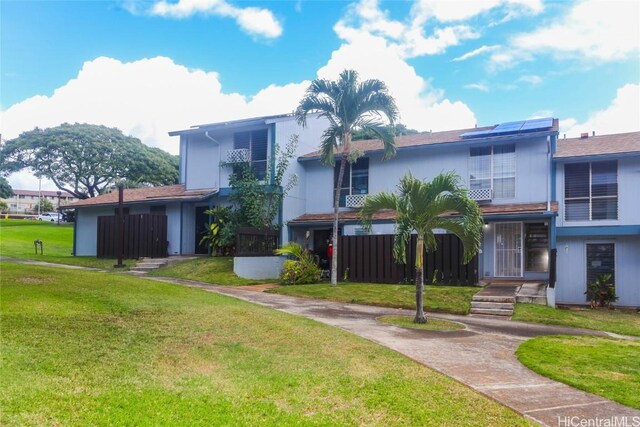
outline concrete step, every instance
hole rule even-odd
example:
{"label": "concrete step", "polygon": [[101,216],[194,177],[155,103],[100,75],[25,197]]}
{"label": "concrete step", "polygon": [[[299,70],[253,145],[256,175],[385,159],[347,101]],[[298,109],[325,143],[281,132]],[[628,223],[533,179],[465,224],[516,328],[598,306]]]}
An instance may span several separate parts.
{"label": "concrete step", "polygon": [[473,296],[472,301],[482,302],[486,302],[509,303],[515,303],[516,301],[515,296],[500,296],[482,295],[477,294]]}
{"label": "concrete step", "polygon": [[136,265],[129,270],[134,271],[152,271],[157,269],[161,267],[159,266],[144,266]]}
{"label": "concrete step", "polygon": [[162,263],[146,262],[139,262],[135,264],[138,267],[144,267],[159,268],[164,266],[168,264],[166,262]]}
{"label": "concrete step", "polygon": [[504,309],[476,308],[472,308],[470,312],[472,314],[492,315],[497,316],[503,316],[507,317],[512,316],[514,310]]}
{"label": "concrete step", "polygon": [[498,302],[476,301],[472,301],[471,304],[472,309],[476,308],[479,309],[504,309],[513,311],[514,307],[513,303]]}
{"label": "concrete step", "polygon": [[541,305],[545,305],[547,304],[547,300],[546,296],[523,296],[519,295],[517,298],[517,302],[520,303],[537,304]]}

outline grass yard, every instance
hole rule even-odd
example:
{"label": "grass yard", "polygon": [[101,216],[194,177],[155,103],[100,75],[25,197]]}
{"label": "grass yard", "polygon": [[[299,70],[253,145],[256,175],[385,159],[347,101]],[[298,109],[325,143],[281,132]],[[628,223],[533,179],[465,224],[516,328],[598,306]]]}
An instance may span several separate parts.
{"label": "grass yard", "polygon": [[600,309],[596,310],[586,309],[555,309],[545,306],[530,304],[517,304],[512,320],[576,327],[604,331],[627,335],[640,336],[640,313],[636,313],[625,311]]}
{"label": "grass yard", "polygon": [[1,263],[2,341],[0,388],[1,425],[279,425],[477,425],[510,426],[529,424],[524,418],[447,377],[373,343],[333,327],[205,291],[128,276]]}
{"label": "grass yard", "polygon": [[[411,285],[401,285],[362,283],[340,283],[335,287],[324,283],[322,284],[286,286],[269,290],[268,292],[309,298],[326,299],[334,301],[400,308],[415,309],[415,287]],[[456,314],[468,314],[470,310],[471,297],[482,289],[478,287],[448,286],[426,286],[424,294],[424,310],[435,312],[444,312]]]}
{"label": "grass yard", "polygon": [[427,323],[419,324],[413,322],[413,317],[407,316],[382,316],[375,319],[378,321],[384,323],[406,328],[427,330],[432,331],[450,331],[464,329],[464,325],[460,324],[460,323],[429,317]]}
{"label": "grass yard", "polygon": [[275,282],[270,279],[264,280],[254,280],[241,278],[234,274],[233,269],[233,257],[208,257],[189,260],[161,268],[151,273],[152,275],[185,279],[221,285],[237,286]]}
{"label": "grass yard", "polygon": [[548,336],[531,339],[521,344],[516,353],[519,360],[526,366],[540,374],[588,392],[596,394],[640,410],[640,342],[616,339],[594,337]]}
{"label": "grass yard", "polygon": [[[116,261],[112,259],[99,259],[95,257],[76,257],[71,255],[73,248],[73,224],[57,224],[49,222],[30,220],[0,219],[0,255],[10,257],[35,260],[56,263],[106,269],[112,269]],[[43,255],[35,254],[34,240],[43,240]]]}

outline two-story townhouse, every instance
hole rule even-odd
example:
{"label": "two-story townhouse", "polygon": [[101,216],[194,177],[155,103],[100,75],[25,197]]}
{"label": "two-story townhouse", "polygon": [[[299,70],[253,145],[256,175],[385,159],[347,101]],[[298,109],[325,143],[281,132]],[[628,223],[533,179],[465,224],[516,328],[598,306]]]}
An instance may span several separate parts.
{"label": "two-story townhouse", "polygon": [[557,223],[557,271],[556,302],[568,304],[586,304],[585,293],[587,283],[594,281],[599,274],[612,273],[619,299],[616,305],[640,307],[640,132],[627,133],[597,136],[583,134],[581,138],[559,140],[554,159],[554,197],[560,202]]}
{"label": "two-story townhouse", "polygon": [[[340,234],[351,235],[363,233],[357,214],[364,195],[385,191],[394,191],[399,179],[408,172],[419,178],[429,180],[442,171],[455,171],[461,176],[470,190],[470,196],[480,203],[485,222],[482,250],[479,261],[479,278],[489,280],[494,279],[549,280],[549,254],[554,245],[552,233],[557,207],[551,196],[551,179],[550,174],[552,150],[558,135],[558,120],[548,118],[527,121],[511,122],[489,127],[418,134],[396,137],[397,156],[387,161],[382,161],[382,146],[380,140],[354,141],[354,147],[362,151],[365,155],[349,167],[345,176],[340,203],[344,208],[340,215]],[[327,250],[332,224],[332,202],[337,166],[334,170],[320,163],[318,151],[299,157],[307,179],[305,213],[288,223],[291,239],[305,244],[323,259],[328,258]],[[374,218],[372,234],[392,234],[394,229],[393,215],[388,212],[379,212]]]}
{"label": "two-story townhouse", "polygon": [[[297,156],[315,149],[327,122],[311,117],[307,127],[300,126],[292,114],[284,114],[193,126],[188,129],[171,132],[168,135],[179,137],[179,185],[124,190],[124,208],[126,214],[162,214],[167,216],[167,229],[168,255],[207,253],[207,248],[199,245],[204,226],[210,220],[205,211],[214,207],[229,205],[228,197],[231,191],[229,183],[233,163],[244,161],[250,162],[258,177],[268,185],[273,181],[275,146],[284,147],[293,135],[298,135]],[[95,256],[97,252],[98,217],[113,215],[118,202],[117,191],[77,202],[69,208],[76,208],[75,235],[74,254],[84,256]],[[304,195],[308,181],[301,165],[294,161],[290,166],[287,175],[298,174],[298,184],[293,187],[280,210],[279,222],[283,223],[305,213]]]}

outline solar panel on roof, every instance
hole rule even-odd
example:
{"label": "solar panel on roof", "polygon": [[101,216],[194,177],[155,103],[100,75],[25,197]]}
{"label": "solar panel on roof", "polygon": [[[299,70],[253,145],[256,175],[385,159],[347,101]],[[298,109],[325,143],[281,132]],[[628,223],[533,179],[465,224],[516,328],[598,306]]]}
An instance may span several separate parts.
{"label": "solar panel on roof", "polygon": [[552,127],[553,123],[553,118],[543,118],[539,119],[527,120],[524,124],[520,130],[529,132],[532,131],[547,129]]}
{"label": "solar panel on roof", "polygon": [[539,119],[535,119],[524,121],[520,121],[508,122],[497,125],[494,129],[488,130],[467,132],[460,135],[461,138],[485,137],[506,135],[537,131],[551,128],[553,124],[553,118],[541,118]]}

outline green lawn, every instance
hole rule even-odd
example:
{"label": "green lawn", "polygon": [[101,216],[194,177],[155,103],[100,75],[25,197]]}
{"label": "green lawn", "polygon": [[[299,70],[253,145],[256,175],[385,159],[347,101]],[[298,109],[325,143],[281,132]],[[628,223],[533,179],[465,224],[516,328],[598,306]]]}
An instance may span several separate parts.
{"label": "green lawn", "polygon": [[1,425],[257,425],[482,425],[503,426],[526,425],[527,421],[515,413],[448,378],[383,347],[330,326],[205,291],[127,276],[0,263],[2,340],[0,388]]}
{"label": "green lawn", "polygon": [[[402,285],[359,283],[340,283],[335,287],[324,283],[322,284],[286,286],[269,290],[268,292],[311,298],[324,299],[335,301],[399,308],[415,309],[415,287],[411,285]],[[452,313],[457,314],[468,314],[472,296],[482,289],[478,287],[448,286],[425,286],[424,301],[424,307],[427,311]]]}
{"label": "green lawn", "polygon": [[375,319],[380,322],[397,326],[414,329],[418,329],[434,331],[450,331],[464,329],[464,325],[458,323],[432,317],[428,319],[427,323],[419,324],[413,322],[413,317],[407,316],[382,316]]}
{"label": "green lawn", "polygon": [[[54,223],[32,220],[0,219],[0,255],[8,257],[37,260],[41,261],[106,269],[112,269],[116,261],[112,259],[99,259],[95,257],[76,257],[71,255],[73,248],[73,224],[62,224],[58,225]],[[34,243],[35,239],[43,241],[43,255],[35,254]]]}
{"label": "green lawn", "polygon": [[233,269],[233,257],[208,257],[189,260],[161,268],[151,273],[152,275],[159,276],[179,278],[221,285],[237,286],[246,285],[268,283],[275,281],[271,279],[259,280],[244,279],[234,274]]}
{"label": "green lawn", "polygon": [[591,393],[597,394],[625,405],[640,409],[640,342],[596,337],[547,336],[532,339],[522,343],[516,352],[519,361],[537,373]]}
{"label": "green lawn", "polygon": [[596,310],[586,309],[555,309],[546,306],[529,304],[517,304],[512,320],[541,323],[575,327],[605,331],[619,334],[628,335],[640,336],[640,313],[636,313],[624,311],[600,309]]}

